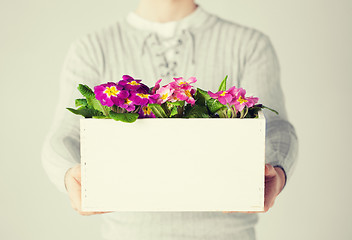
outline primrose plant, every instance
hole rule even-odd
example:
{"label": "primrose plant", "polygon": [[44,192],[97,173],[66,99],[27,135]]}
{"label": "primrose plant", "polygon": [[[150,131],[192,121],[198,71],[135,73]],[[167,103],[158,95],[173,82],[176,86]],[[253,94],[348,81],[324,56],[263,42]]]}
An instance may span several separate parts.
{"label": "primrose plant", "polygon": [[192,85],[197,82],[196,78],[192,77],[187,80],[183,78],[176,78],[171,82],[163,86],[160,86],[162,79],[158,80],[153,88],[149,88],[139,80],[135,79],[128,75],[123,75],[121,80],[117,83],[111,82],[105,83],[94,87],[94,91],[85,85],[79,84],[78,89],[85,99],[76,99],[75,104],[78,109],[66,108],[73,113],[84,116],[85,118],[112,119],[125,122],[133,122],[140,118],[257,118],[259,110],[266,108],[278,114],[275,110],[269,108],[261,104],[257,104],[259,100],[257,97],[247,97],[244,89],[233,86],[226,90],[227,75],[221,83],[217,92],[206,91],[199,88],[196,88]]}

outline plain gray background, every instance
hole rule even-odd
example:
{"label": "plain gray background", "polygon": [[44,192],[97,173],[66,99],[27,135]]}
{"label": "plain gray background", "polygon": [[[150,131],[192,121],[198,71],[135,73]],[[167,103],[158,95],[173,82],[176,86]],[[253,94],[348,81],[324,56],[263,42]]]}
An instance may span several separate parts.
{"label": "plain gray background", "polygon": [[[258,240],[271,239],[352,239],[352,228],[351,153],[351,110],[349,106],[352,87],[352,16],[352,0],[294,0],[198,0],[203,8],[225,18],[260,30],[270,36],[279,58],[283,88],[290,120],[296,128],[300,143],[299,159],[294,174],[270,211],[261,215],[257,230]],[[1,122],[0,211],[0,239],[17,240],[100,239],[99,226],[99,216],[83,217],[72,210],[67,196],[57,191],[49,181],[41,165],[40,150],[45,135],[53,118],[53,114],[58,95],[58,80],[64,58],[71,42],[82,35],[115,22],[118,17],[135,8],[138,1],[96,0],[64,0],[56,1],[34,0],[0,1],[0,35]]]}

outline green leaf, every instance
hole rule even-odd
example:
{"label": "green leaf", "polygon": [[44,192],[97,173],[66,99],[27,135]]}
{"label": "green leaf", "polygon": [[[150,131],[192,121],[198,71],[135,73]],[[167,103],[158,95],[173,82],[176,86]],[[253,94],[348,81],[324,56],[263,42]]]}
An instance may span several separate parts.
{"label": "green leaf", "polygon": [[72,108],[65,108],[68,110],[73,113],[77,115],[81,115],[85,117],[86,118],[92,118],[94,116],[103,116],[103,113],[94,109],[89,108],[85,107],[82,107],[78,109],[77,110]]}
{"label": "green leaf", "polygon": [[95,95],[91,88],[90,89],[87,85],[79,84],[78,89],[83,96],[87,98],[95,98]]}
{"label": "green leaf", "polygon": [[117,113],[113,111],[110,111],[109,116],[113,119],[117,121],[121,121],[123,122],[130,123],[134,122],[138,119],[139,115],[140,114],[134,113]]}
{"label": "green leaf", "polygon": [[148,104],[148,106],[152,111],[157,118],[166,118],[168,117],[163,108],[158,104]]}
{"label": "green leaf", "polygon": [[222,108],[226,107],[225,105],[221,104],[218,100],[210,98],[211,99],[208,99],[206,103],[207,103],[207,106],[211,114],[214,114],[215,113]]}
{"label": "green leaf", "polygon": [[109,119],[109,117],[102,115],[104,116],[92,116],[93,119]]}
{"label": "green leaf", "polygon": [[258,106],[254,106],[248,109],[248,114],[244,117],[247,118],[257,118],[258,116],[258,112],[262,109],[261,105],[260,107]]}
{"label": "green leaf", "polygon": [[[210,118],[207,107],[202,105],[195,105],[192,107],[187,107],[185,113],[184,117],[187,118]],[[189,106],[188,104],[187,106]]]}
{"label": "green leaf", "polygon": [[225,78],[223,81],[222,81],[219,87],[218,91],[226,91],[226,84],[228,76],[227,74]]}
{"label": "green leaf", "polygon": [[199,88],[198,87],[195,95],[196,104],[201,105],[205,105],[206,101],[210,99],[211,98],[208,93],[208,92],[203,90]]}
{"label": "green leaf", "polygon": [[95,96],[92,98],[87,98],[87,101],[88,105],[97,110],[103,112],[105,116],[109,116],[110,108],[106,106],[103,106],[100,102],[100,101],[95,98]]}
{"label": "green leaf", "polygon": [[185,101],[177,101],[175,102],[167,102],[168,105],[179,107],[183,107],[185,105]]}
{"label": "green leaf", "polygon": [[171,110],[170,116],[168,117],[172,117],[178,114],[178,110],[176,106],[174,106]]}
{"label": "green leaf", "polygon": [[262,104],[262,108],[267,109],[277,114],[278,115],[280,114],[275,110],[270,108],[263,105]]}
{"label": "green leaf", "polygon": [[76,107],[87,106],[88,104],[86,99],[76,99],[75,101],[75,105]]}

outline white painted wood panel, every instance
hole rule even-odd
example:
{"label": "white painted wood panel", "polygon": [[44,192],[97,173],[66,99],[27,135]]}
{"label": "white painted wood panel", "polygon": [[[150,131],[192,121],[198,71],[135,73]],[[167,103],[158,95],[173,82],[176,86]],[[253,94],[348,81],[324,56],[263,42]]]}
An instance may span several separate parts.
{"label": "white painted wood panel", "polygon": [[86,211],[262,211],[264,204],[265,130],[265,118],[261,113],[259,119],[139,119],[134,123],[123,123],[108,119],[81,119],[81,153],[82,175],[82,208]]}

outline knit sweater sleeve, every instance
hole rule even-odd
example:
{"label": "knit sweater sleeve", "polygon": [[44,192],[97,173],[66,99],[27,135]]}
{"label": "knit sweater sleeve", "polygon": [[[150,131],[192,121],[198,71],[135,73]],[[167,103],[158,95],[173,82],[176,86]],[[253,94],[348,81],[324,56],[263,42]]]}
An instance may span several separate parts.
{"label": "knit sweater sleeve", "polygon": [[266,145],[265,152],[266,163],[270,163],[271,165],[280,167],[284,170],[286,179],[285,186],[292,174],[295,166],[298,150],[298,140],[296,134],[295,129],[288,119],[285,104],[284,95],[281,87],[280,76],[280,68],[278,59],[273,46],[268,36],[256,30],[248,40],[247,49],[245,59],[245,63],[241,81],[241,86],[260,98],[261,103],[279,112],[279,116],[266,109],[263,111],[266,118]]}
{"label": "knit sweater sleeve", "polygon": [[64,181],[64,177],[67,170],[80,162],[80,146],[79,121],[80,117],[69,112],[66,107],[74,107],[75,98],[83,98],[77,89],[79,83],[90,85],[98,80],[99,76],[98,72],[89,52],[92,48],[88,46],[88,41],[83,38],[72,43],[70,47],[63,65],[60,80],[59,97],[53,122],[44,142],[42,149],[42,164],[49,178],[61,192],[66,192]]}

